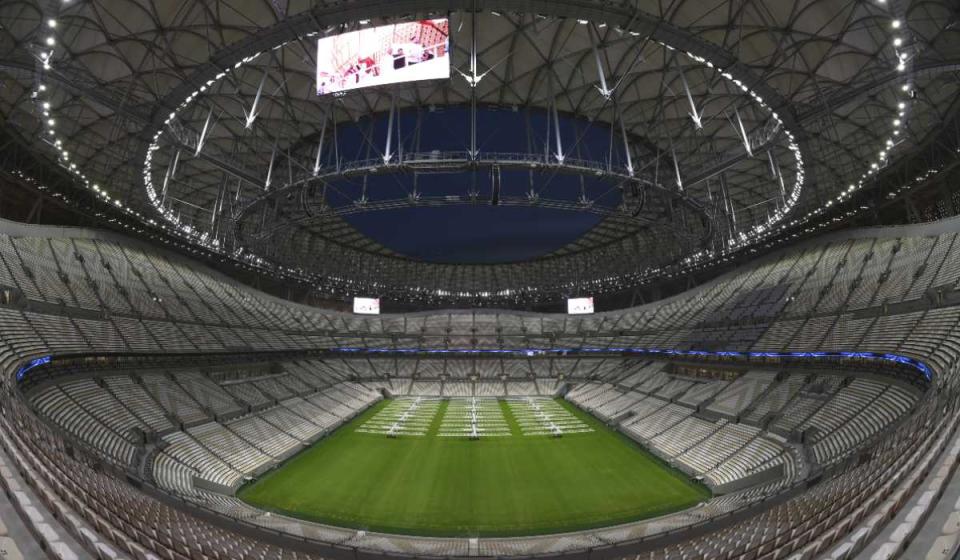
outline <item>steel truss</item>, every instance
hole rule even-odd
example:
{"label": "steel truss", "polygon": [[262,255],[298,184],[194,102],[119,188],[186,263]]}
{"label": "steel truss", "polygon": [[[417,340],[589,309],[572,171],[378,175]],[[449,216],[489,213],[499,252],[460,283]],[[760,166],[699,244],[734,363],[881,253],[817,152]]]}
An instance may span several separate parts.
{"label": "steel truss", "polygon": [[[70,160],[147,219],[161,221],[143,189],[143,164],[156,132],[166,134],[150,177],[158,187],[164,182],[163,210],[233,253],[248,242],[233,235],[250,218],[280,215],[289,224],[245,247],[313,276],[320,290],[339,295],[357,292],[419,295],[429,285],[436,298],[525,291],[533,298],[624,287],[663,272],[695,251],[718,248],[785,208],[779,180],[792,178],[784,130],[791,131],[807,163],[803,191],[791,218],[817,207],[856,180],[888,134],[903,85],[914,99],[897,153],[908,153],[940,125],[957,94],[957,34],[947,0],[892,6],[846,1],[826,7],[807,0],[748,0],[739,8],[679,1],[666,6],[586,0],[530,1],[418,0],[323,2],[281,14],[265,8],[267,3],[233,0],[186,4],[131,0],[66,4],[27,0],[4,7],[0,65],[7,87],[0,91],[0,111],[8,128],[43,153],[51,153],[36,87],[47,85],[59,136],[69,146]],[[510,162],[484,155],[476,136],[476,107],[491,106],[529,108],[607,123],[623,152],[599,166],[613,184],[637,184],[636,195],[617,208],[581,203],[538,197],[500,198],[502,204],[539,204],[605,216],[593,231],[538,262],[493,266],[434,266],[404,259],[350,227],[337,212],[308,197],[313,185],[337,178],[315,169],[318,142],[332,145],[334,126],[411,107],[470,106],[474,115],[463,151],[442,164],[485,168],[530,164],[573,171],[578,164],[570,143],[544,137],[538,148]],[[327,103],[313,93],[313,34],[346,32],[368,19],[371,25],[447,14],[458,34],[452,44],[455,75],[448,84],[425,83],[402,88],[365,90]],[[371,158],[353,158],[353,174],[426,172],[434,167],[392,134],[370,140]],[[696,58],[728,72],[782,118],[783,128],[774,127],[744,94]],[[400,204],[448,204],[415,194],[354,205],[338,213],[385,210]],[[47,70],[38,61],[48,34],[56,34],[58,53]],[[200,88],[206,89],[191,107],[167,125],[169,114]],[[891,49],[890,20],[903,21],[902,45]],[[462,203],[490,203],[490,194],[466,191]],[[46,25],[52,17],[59,22],[54,33]],[[599,167],[581,164],[580,173]]]}

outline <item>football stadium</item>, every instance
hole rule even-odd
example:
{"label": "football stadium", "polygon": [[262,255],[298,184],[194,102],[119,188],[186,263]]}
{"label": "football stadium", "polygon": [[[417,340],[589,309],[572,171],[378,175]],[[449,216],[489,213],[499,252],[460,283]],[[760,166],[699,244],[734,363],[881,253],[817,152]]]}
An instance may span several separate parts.
{"label": "football stadium", "polygon": [[960,6],[949,0],[0,0],[0,558],[10,560],[368,560],[431,559],[686,560],[954,560],[960,555]]}

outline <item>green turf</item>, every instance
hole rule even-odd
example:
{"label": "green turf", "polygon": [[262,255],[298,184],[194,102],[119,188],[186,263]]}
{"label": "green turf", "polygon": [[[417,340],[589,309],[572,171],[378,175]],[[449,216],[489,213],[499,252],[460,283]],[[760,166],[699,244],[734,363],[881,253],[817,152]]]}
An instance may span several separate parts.
{"label": "green turf", "polygon": [[363,421],[387,404],[380,402],[360,417],[238,492],[242,499],[259,507],[308,520],[375,531],[436,536],[506,536],[570,531],[638,520],[684,509],[709,497],[709,490],[667,466],[623,436],[607,428],[590,415],[561,400],[562,404],[594,428],[595,432],[561,437],[522,436],[506,402],[500,402],[514,435],[476,440],[432,436],[447,405],[443,403],[427,436],[393,438],[354,431]]}

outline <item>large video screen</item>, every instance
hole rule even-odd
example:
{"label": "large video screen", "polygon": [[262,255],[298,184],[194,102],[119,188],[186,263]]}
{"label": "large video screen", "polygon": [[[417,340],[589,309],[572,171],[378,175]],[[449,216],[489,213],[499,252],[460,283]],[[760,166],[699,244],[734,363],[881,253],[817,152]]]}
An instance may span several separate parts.
{"label": "large video screen", "polygon": [[317,53],[317,94],[322,95],[362,88],[404,82],[449,78],[450,72],[449,35],[449,21],[444,18],[394,24],[369,28],[319,39]]}

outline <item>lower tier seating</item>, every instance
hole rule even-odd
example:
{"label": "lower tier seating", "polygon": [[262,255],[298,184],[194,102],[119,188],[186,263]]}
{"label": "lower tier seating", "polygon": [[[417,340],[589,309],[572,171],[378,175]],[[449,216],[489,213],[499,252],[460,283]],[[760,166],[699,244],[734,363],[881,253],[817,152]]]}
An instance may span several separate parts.
{"label": "lower tier seating", "polygon": [[[656,373],[660,384],[641,384],[630,390],[599,382],[582,383],[568,392],[565,398],[604,419],[619,418],[619,428],[668,459],[719,487],[788,461],[796,462],[783,435],[809,435],[795,440],[793,447],[807,445],[814,460],[824,466],[840,461],[855,451],[865,441],[906,414],[917,402],[916,392],[881,378],[860,379],[829,375],[783,374],[752,372],[745,375],[746,381],[735,381],[717,395],[726,403],[735,402],[735,406],[724,405],[723,412],[748,411],[739,422],[699,414],[697,407],[685,405],[681,394],[671,402],[660,398],[660,388],[671,383],[670,374]],[[768,431],[757,425],[757,421],[771,415],[777,418]],[[640,388],[644,388],[658,396],[647,396]],[[719,409],[706,407],[707,411],[719,413]],[[696,388],[688,384],[688,391]]]}

